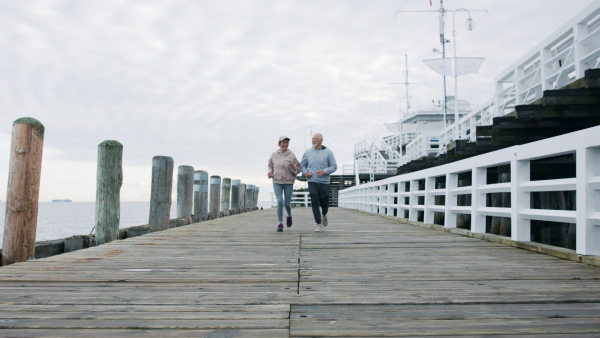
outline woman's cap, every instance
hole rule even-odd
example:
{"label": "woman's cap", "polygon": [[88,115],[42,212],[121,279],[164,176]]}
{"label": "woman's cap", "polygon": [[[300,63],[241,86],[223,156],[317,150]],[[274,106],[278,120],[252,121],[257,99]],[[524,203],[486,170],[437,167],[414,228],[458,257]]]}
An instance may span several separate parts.
{"label": "woman's cap", "polygon": [[280,136],[279,139],[278,143],[279,142],[280,142],[286,139],[289,140],[290,140],[290,138],[286,136]]}

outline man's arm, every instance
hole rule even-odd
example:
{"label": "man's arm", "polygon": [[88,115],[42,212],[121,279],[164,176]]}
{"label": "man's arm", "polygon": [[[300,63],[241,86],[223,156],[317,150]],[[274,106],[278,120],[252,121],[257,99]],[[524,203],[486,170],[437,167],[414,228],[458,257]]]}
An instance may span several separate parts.
{"label": "man's arm", "polygon": [[301,162],[301,170],[304,175],[307,172],[307,168],[308,162],[306,157],[306,153],[304,153]]}
{"label": "man's arm", "polygon": [[308,171],[308,160],[306,156],[306,151],[303,155],[302,161],[301,162],[302,172],[305,176],[307,179],[311,177],[312,177],[312,173]]}
{"label": "man's arm", "polygon": [[326,174],[330,174],[334,173],[337,169],[337,164],[334,156],[332,151],[329,151],[328,156],[328,165],[330,165],[326,168],[324,170]]}

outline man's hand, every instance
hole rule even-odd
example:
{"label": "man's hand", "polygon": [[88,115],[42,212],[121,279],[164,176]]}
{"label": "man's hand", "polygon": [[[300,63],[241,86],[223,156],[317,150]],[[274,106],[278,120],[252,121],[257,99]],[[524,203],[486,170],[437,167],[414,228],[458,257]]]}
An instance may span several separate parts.
{"label": "man's hand", "polygon": [[310,172],[306,172],[305,176],[307,179],[312,177],[312,173]]}
{"label": "man's hand", "polygon": [[318,170],[317,173],[320,177],[321,176],[325,175],[325,174],[324,170]]}

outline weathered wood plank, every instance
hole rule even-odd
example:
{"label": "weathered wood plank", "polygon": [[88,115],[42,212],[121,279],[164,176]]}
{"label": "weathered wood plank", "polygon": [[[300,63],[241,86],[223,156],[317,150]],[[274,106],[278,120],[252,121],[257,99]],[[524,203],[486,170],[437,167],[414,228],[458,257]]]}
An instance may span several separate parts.
{"label": "weathered wood plank", "polygon": [[99,337],[103,338],[110,337],[137,337],[141,336],[148,337],[220,337],[243,337],[254,338],[287,337],[289,329],[226,329],[204,330],[191,330],[187,329],[183,330],[163,329],[101,329],[95,328],[93,329],[0,329],[0,336],[5,337],[13,337],[17,338],[24,337]]}

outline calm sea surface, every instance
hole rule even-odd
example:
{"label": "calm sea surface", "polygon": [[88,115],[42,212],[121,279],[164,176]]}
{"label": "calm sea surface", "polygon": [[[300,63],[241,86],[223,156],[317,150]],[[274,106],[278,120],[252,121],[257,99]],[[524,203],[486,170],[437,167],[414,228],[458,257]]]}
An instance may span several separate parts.
{"label": "calm sea surface", "polygon": [[[41,241],[65,238],[77,235],[81,235],[90,234],[93,230],[95,219],[95,202],[39,202],[36,241]],[[120,228],[125,228],[135,226],[148,224],[150,202],[121,202]],[[4,230],[6,203],[0,203],[0,247],[2,246]],[[176,214],[176,201],[171,206],[171,218],[175,218]],[[265,207],[270,206],[270,202],[264,202],[260,201],[259,206]]]}

